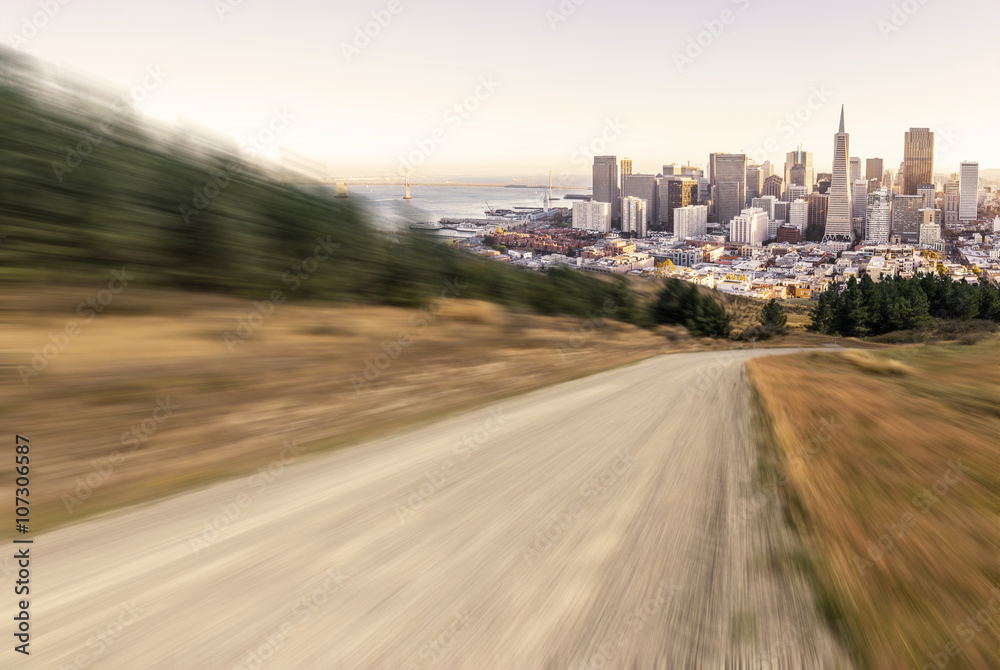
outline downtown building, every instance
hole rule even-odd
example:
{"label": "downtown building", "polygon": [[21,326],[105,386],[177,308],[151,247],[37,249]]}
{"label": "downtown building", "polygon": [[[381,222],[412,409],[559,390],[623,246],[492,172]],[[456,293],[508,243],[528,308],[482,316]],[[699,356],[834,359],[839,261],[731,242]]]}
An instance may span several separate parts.
{"label": "downtown building", "polygon": [[849,135],[845,130],[844,108],[842,108],[839,131],[835,136],[834,161],[832,178],[829,193],[830,197],[824,234],[823,241],[839,241],[850,242],[853,237],[853,227],[851,203],[851,186],[849,180],[849,167],[848,163],[849,145]]}
{"label": "downtown building", "polygon": [[783,178],[777,175],[769,175],[764,181],[760,194],[764,196],[769,195],[780,199],[783,194]]}
{"label": "downtown building", "polygon": [[902,195],[917,195],[920,185],[924,183],[933,183],[934,141],[934,133],[927,128],[912,128],[905,133],[904,144],[904,158],[902,168],[904,174]]}
{"label": "downtown building", "polygon": [[865,243],[869,245],[888,244],[890,240],[891,230],[892,201],[893,195],[888,189],[882,188],[868,195],[867,202],[866,228],[864,238]]}
{"label": "downtown building", "polygon": [[808,202],[801,198],[794,201],[789,204],[789,217],[788,222],[797,228],[801,236],[805,235],[808,226],[809,206]]}
{"label": "downtown building", "polygon": [[[645,225],[647,229],[652,224],[657,222],[657,208],[659,196],[660,179],[656,175],[640,174],[630,174],[623,176],[621,198],[636,197],[646,201],[645,215],[646,219]],[[622,230],[625,231],[623,222]]]}
{"label": "downtown building", "polygon": [[611,204],[593,201],[575,202],[572,211],[573,219],[572,228],[577,229],[600,232],[606,234],[611,232]]}
{"label": "downtown building", "polygon": [[674,224],[674,233],[677,239],[681,240],[707,235],[708,211],[708,207],[703,205],[690,205],[685,207],[676,209],[673,216]]}
{"label": "downtown building", "polygon": [[615,156],[594,156],[592,185],[593,189],[592,201],[610,204],[610,214],[612,219],[618,219],[620,215],[620,193],[617,160]]}
{"label": "downtown building", "polygon": [[960,164],[959,185],[958,219],[963,222],[974,221],[978,219],[978,194],[979,166],[978,162],[965,161]]}
{"label": "downtown building", "polygon": [[638,238],[642,238],[646,237],[648,228],[647,215],[647,202],[645,199],[633,196],[627,196],[622,198],[622,212],[621,229],[623,234],[631,233]]}
{"label": "downtown building", "polygon": [[[813,163],[813,156],[812,152],[803,151],[800,146],[797,150],[787,153],[784,168],[784,181],[785,185],[792,184],[808,186],[810,194],[815,183],[815,175]],[[796,180],[793,180],[792,169],[796,166],[802,166],[801,177],[796,176]]]}
{"label": "downtown building", "polygon": [[865,232],[865,222],[867,214],[868,181],[859,178],[853,182],[852,193],[852,212],[853,230],[854,236],[859,238],[863,236]]}
{"label": "downtown building", "polygon": [[659,186],[659,197],[658,218],[661,225],[665,226],[667,230],[675,232],[675,210],[699,203],[699,193],[700,187],[697,180],[685,177],[671,175],[664,177]]}
{"label": "downtown building", "polygon": [[884,162],[882,158],[868,158],[866,162],[865,176],[870,185],[873,180],[876,182],[872,190],[876,190],[882,187],[882,182],[884,174]]}
{"label": "downtown building", "polygon": [[923,221],[921,210],[925,209],[923,205],[923,197],[915,195],[894,195],[892,201],[891,230],[891,237],[898,238],[905,244],[917,244],[919,235],[919,227]]}
{"label": "downtown building", "polygon": [[768,238],[768,225],[769,221],[767,212],[759,208],[746,208],[732,220],[730,228],[730,241],[738,243],[748,244],[752,246],[761,246]]}
{"label": "downtown building", "polygon": [[745,188],[747,160],[745,154],[732,154],[712,153],[709,159],[712,197],[716,221],[724,225],[730,223],[742,210],[745,206],[746,200],[746,192]]}
{"label": "downtown building", "polygon": [[960,182],[953,179],[944,185],[943,205],[944,221],[945,226],[959,224],[959,204]]}

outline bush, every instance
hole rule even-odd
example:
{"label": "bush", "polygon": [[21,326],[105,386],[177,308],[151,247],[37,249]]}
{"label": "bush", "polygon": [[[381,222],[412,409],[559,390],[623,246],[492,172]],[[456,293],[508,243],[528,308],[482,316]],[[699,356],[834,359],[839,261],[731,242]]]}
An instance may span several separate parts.
{"label": "bush", "polygon": [[727,337],[732,329],[731,320],[723,307],[710,296],[702,294],[697,285],[672,278],[668,278],[651,308],[650,314],[654,322],[659,323],[684,325],[694,336]]}

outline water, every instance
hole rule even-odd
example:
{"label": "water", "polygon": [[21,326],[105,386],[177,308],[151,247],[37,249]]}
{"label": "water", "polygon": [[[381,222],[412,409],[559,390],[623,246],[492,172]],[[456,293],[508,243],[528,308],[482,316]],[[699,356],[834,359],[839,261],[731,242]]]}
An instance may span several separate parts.
{"label": "water", "polygon": [[[512,209],[516,207],[542,208],[542,196],[548,189],[430,186],[411,183],[412,200],[403,200],[405,186],[349,186],[349,197],[366,203],[374,224],[379,228],[387,230],[406,230],[411,223],[437,222],[442,218],[486,218],[487,203],[495,209]],[[573,200],[552,200],[552,207],[572,207]],[[566,191],[554,190],[554,196],[561,197],[568,193],[590,193],[581,190]]]}

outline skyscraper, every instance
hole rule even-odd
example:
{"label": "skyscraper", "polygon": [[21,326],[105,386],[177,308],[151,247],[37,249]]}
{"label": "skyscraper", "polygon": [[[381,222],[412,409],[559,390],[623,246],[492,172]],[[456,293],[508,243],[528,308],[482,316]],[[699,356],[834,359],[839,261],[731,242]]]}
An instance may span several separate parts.
{"label": "skyscraper", "polygon": [[903,168],[904,176],[903,195],[916,195],[920,183],[933,183],[933,169],[934,135],[928,128],[911,128],[905,135]]}
{"label": "skyscraper", "polygon": [[920,212],[923,208],[923,198],[918,195],[894,195],[892,199],[891,232],[892,237],[899,237],[904,244],[916,244],[918,240],[919,228],[923,218]]}
{"label": "skyscraper", "polygon": [[782,197],[782,191],[783,179],[777,175],[771,175],[764,180],[764,184],[761,190],[761,195],[771,195],[777,198]]}
{"label": "skyscraper", "polygon": [[763,172],[761,166],[757,165],[747,165],[746,172],[746,200],[751,203],[754,198],[759,197],[763,182]]}
{"label": "skyscraper", "polygon": [[808,216],[806,233],[803,238],[812,241],[821,240],[828,215],[829,195],[817,193],[810,193],[805,199],[808,204]]}
{"label": "skyscraper", "polygon": [[[621,194],[623,198],[630,197],[637,197],[646,201],[646,207],[644,211],[647,227],[656,221],[658,200],[659,180],[656,175],[638,174],[623,175]],[[625,230],[623,220],[622,230]]]}
{"label": "skyscraper", "polygon": [[676,209],[698,204],[698,197],[699,185],[697,180],[673,176],[664,179],[660,185],[659,192],[658,221],[670,230],[675,230],[674,212]]}
{"label": "skyscraper", "polygon": [[774,174],[774,167],[770,160],[765,160],[762,165],[762,179],[765,179],[770,176]]}
{"label": "skyscraper", "polygon": [[807,229],[808,222],[809,204],[803,199],[799,199],[790,203],[789,223],[795,226],[799,231],[803,237]]}
{"label": "skyscraper", "polygon": [[746,200],[746,154],[730,154],[712,153],[710,157],[710,175],[713,198],[715,205],[716,220],[723,225],[730,223],[734,217],[738,215],[745,206]]}
{"label": "skyscraper", "polygon": [[865,232],[865,223],[867,208],[868,182],[863,179],[858,179],[853,182],[852,191],[852,210],[853,232],[856,237],[862,237]]}
{"label": "skyscraper", "polygon": [[866,227],[864,239],[867,244],[887,244],[890,238],[892,202],[892,194],[887,188],[882,188],[877,191],[868,195],[867,203],[867,214]]}
{"label": "skyscraper", "polygon": [[829,192],[830,198],[824,235],[824,241],[850,241],[853,235],[852,229],[851,190],[848,171],[849,137],[845,130],[844,108],[842,107],[839,132],[835,136],[833,175]]}
{"label": "skyscraper", "polygon": [[612,220],[620,217],[620,192],[618,180],[618,173],[617,158],[613,156],[595,156],[593,168],[593,201],[606,203],[610,205]]}
{"label": "skyscraper", "polygon": [[647,201],[641,198],[632,196],[627,196],[622,198],[622,233],[634,233],[636,237],[641,238],[646,237],[647,227]]}
{"label": "skyscraper", "polygon": [[627,175],[631,175],[633,171],[632,168],[632,160],[626,157],[621,160],[619,182],[619,195],[624,196],[624,183]]}
{"label": "skyscraper", "polygon": [[882,186],[882,182],[884,169],[884,161],[880,158],[871,158],[866,160],[866,166],[865,177],[870,183],[873,178],[877,180],[876,190]]}
{"label": "skyscraper", "polygon": [[849,160],[850,171],[849,169],[849,177],[851,184],[862,178],[861,167],[861,159],[858,157],[851,157]]}
{"label": "skyscraper", "polygon": [[930,183],[924,183],[919,185],[917,192],[917,194],[924,198],[924,203],[922,207],[934,209],[936,205],[936,188],[934,184]]}
{"label": "skyscraper", "polygon": [[811,193],[815,180],[815,174],[813,164],[813,154],[802,150],[801,145],[797,150],[786,153],[786,160],[784,168],[784,182],[786,185],[792,183],[791,174],[791,169],[797,165],[801,165],[805,168],[803,185],[807,186]]}
{"label": "skyscraper", "polygon": [[979,166],[978,162],[965,161],[960,164],[959,183],[959,221],[975,221],[978,217],[978,184]]}
{"label": "skyscraper", "polygon": [[950,224],[957,224],[959,221],[959,202],[960,182],[953,179],[945,184],[944,191],[944,222],[946,226]]}
{"label": "skyscraper", "polygon": [[741,213],[734,217],[731,223],[730,239],[734,242],[749,244],[753,246],[759,246],[767,239],[768,231],[768,214],[763,209],[755,208],[744,208]]}

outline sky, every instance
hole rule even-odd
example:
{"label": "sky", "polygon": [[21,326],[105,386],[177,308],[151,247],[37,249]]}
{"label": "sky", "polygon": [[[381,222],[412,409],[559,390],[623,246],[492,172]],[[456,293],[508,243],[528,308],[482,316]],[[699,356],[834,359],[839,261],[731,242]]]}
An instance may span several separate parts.
{"label": "sky", "polygon": [[935,172],[952,173],[962,160],[978,160],[982,168],[1000,168],[999,97],[996,42],[1000,5],[992,0],[875,0],[806,3],[787,0],[721,0],[693,3],[586,0],[507,0],[488,4],[442,0],[178,0],[154,3],[131,0],[4,0],[0,15],[0,42],[67,70],[138,93],[140,109],[152,117],[246,141],[268,127],[280,129],[260,152],[275,158],[284,149],[324,164],[329,176],[544,175],[553,169],[556,181],[588,173],[594,153],[631,157],[636,173],[658,173],[666,162],[705,165],[710,152],[745,152],[759,162],[770,159],[781,173],[785,153],[800,145],[813,153],[817,172],[830,170],[841,104],[845,105],[851,156],[885,158],[887,168],[898,169],[906,129],[929,126],[936,134]]}

